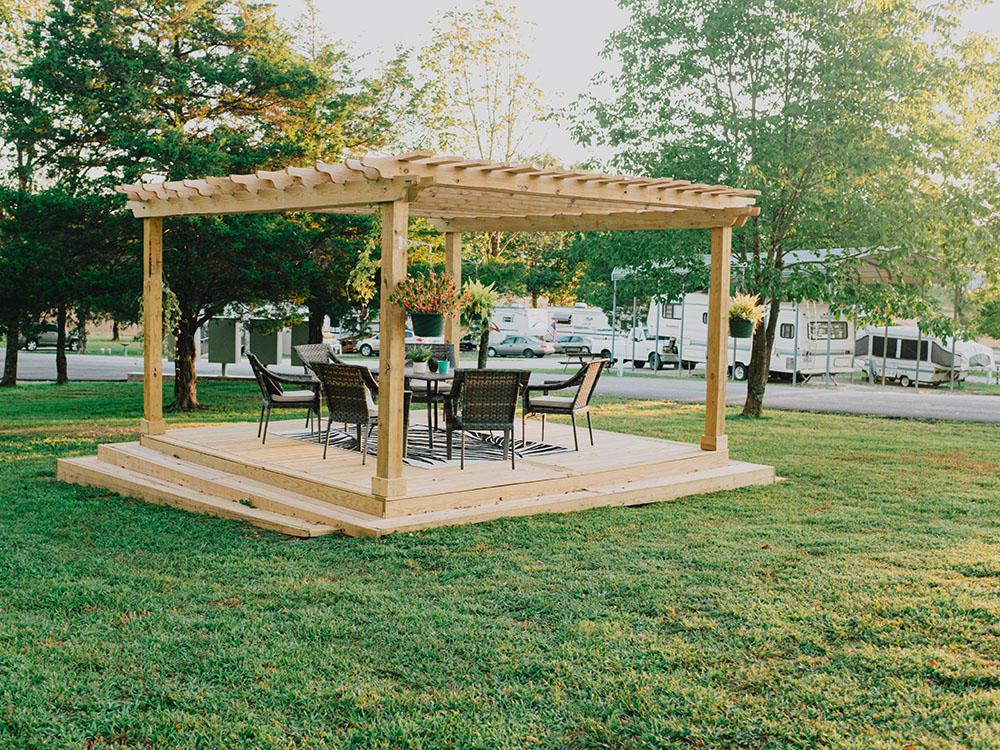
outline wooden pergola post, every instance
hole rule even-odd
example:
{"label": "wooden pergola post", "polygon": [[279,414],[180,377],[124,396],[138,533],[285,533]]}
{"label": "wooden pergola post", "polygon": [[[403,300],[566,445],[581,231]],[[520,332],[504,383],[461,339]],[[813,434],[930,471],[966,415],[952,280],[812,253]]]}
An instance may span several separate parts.
{"label": "wooden pergola post", "polygon": [[[462,237],[460,232],[445,232],[445,264],[446,272],[453,280],[460,294],[461,293],[462,283],[461,251]],[[445,319],[445,342],[453,346],[455,362],[459,362],[460,352],[461,326],[460,314]]]}
{"label": "wooden pergola post", "polygon": [[699,446],[705,451],[727,451],[728,445],[725,427],[728,334],[729,326],[728,310],[730,291],[730,272],[732,228],[727,226],[711,228],[711,254],[709,300],[708,343],[707,357],[705,430]]}
{"label": "wooden pergola post", "polygon": [[162,264],[163,218],[145,218],[143,222],[143,321],[144,345],[143,416],[140,426],[142,434],[155,435],[164,433],[163,403],[162,342],[163,316],[162,301],[163,291]]}
{"label": "wooden pergola post", "polygon": [[405,439],[404,426],[405,309],[388,301],[391,293],[407,275],[407,256],[409,203],[405,200],[381,203],[382,233],[381,256],[381,281],[378,424],[376,473],[372,478],[372,493],[383,498],[397,497],[405,494],[405,480],[402,475],[403,444]]}

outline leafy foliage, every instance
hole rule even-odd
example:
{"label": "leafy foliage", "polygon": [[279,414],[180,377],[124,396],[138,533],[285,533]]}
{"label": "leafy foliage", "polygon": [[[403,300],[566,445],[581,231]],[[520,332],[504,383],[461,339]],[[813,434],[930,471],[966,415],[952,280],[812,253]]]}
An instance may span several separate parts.
{"label": "leafy foliage", "polygon": [[[631,22],[609,37],[604,54],[621,62],[621,74],[599,76],[594,88],[615,93],[586,95],[578,105],[574,129],[581,142],[613,147],[613,165],[620,170],[760,188],[762,215],[734,234],[734,263],[742,270],[741,285],[766,299],[771,315],[755,336],[746,413],[760,414],[780,300],[829,299],[839,284],[859,285],[861,256],[868,255],[895,271],[926,238],[918,220],[930,181],[969,186],[985,165],[996,164],[996,122],[973,112],[977,97],[996,98],[996,63],[989,63],[994,47],[980,38],[965,43],[957,32],[961,4],[930,5],[910,0],[887,3],[844,3],[840,1],[622,0]],[[822,261],[797,262],[794,252],[842,248]],[[870,298],[886,288],[876,284],[865,295]],[[879,308],[899,299],[895,291]]]}

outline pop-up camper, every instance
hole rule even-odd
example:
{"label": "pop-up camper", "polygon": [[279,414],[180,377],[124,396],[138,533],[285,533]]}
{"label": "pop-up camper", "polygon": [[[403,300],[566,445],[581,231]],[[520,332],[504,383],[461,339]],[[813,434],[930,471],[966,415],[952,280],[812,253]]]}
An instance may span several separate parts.
{"label": "pop-up camper", "polygon": [[961,344],[956,342],[954,359],[951,341],[921,333],[916,327],[891,326],[887,328],[869,327],[860,332],[857,338],[855,351],[859,364],[870,377],[896,381],[905,388],[913,384],[937,385],[950,382],[953,376],[955,382],[964,381],[968,375],[969,361],[961,352]]}

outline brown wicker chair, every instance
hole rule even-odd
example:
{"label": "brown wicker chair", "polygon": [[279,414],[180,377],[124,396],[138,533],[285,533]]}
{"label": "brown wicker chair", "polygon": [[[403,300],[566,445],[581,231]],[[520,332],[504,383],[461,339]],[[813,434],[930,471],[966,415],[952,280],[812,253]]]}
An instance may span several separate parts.
{"label": "brown wicker chair", "polygon": [[[428,412],[428,430],[437,429],[438,425],[438,415],[437,404],[442,403],[451,390],[452,384],[448,382],[439,382],[432,384],[425,381],[411,380],[407,386],[412,392],[413,403],[422,404],[431,403]],[[453,345],[444,343],[429,343],[425,344],[405,344],[407,360],[409,362],[409,354],[415,349],[430,349],[432,360],[429,364],[433,365],[437,360],[447,360],[453,373],[457,368]]]}
{"label": "brown wicker chair", "polygon": [[513,448],[514,426],[518,398],[521,392],[524,376],[521,371],[505,370],[456,370],[451,391],[445,400],[446,442],[448,460],[452,457],[453,433],[458,430],[461,434],[461,457],[460,466],[464,470],[465,430],[504,431],[504,460],[510,453],[511,467],[515,468],[515,452]]}
{"label": "brown wicker chair", "polygon": [[[571,417],[575,449],[579,450],[575,417],[579,414],[586,414],[590,443],[594,445],[590,411],[590,402],[603,369],[609,362],[605,359],[599,359],[588,363],[569,379],[562,381],[550,381],[543,385],[529,386],[524,390],[522,412],[522,439],[525,439],[526,416],[530,414],[539,414],[542,419],[542,440],[544,440],[545,414],[567,415]],[[550,391],[564,391],[576,388],[576,393],[571,396],[551,396]]]}
{"label": "brown wicker chair", "polygon": [[[326,459],[332,425],[335,421],[356,426],[358,447],[362,454],[362,464],[366,464],[367,444],[378,418],[378,410],[375,402],[378,392],[377,382],[369,369],[361,365],[337,364],[316,362],[312,366],[319,380],[326,399],[329,414],[326,429],[323,458]],[[408,430],[409,391],[404,393],[404,457],[406,454],[406,434]],[[362,427],[367,427],[367,431],[362,436]]]}
{"label": "brown wicker chair", "polygon": [[321,344],[313,344],[297,345],[292,347],[307,369],[312,370],[312,363],[323,363],[330,362],[336,364],[346,364],[336,356],[327,344],[319,343]]}
{"label": "brown wicker chair", "polygon": [[[279,375],[268,370],[253,353],[247,352],[247,356],[262,396],[261,413],[258,429],[258,437],[262,438],[262,443],[266,443],[266,437],[271,409],[307,409],[307,417],[306,426],[311,428],[312,418],[315,414],[319,430],[320,411],[319,390],[307,380],[301,378]],[[284,389],[284,385],[295,385],[300,389],[290,391]]]}

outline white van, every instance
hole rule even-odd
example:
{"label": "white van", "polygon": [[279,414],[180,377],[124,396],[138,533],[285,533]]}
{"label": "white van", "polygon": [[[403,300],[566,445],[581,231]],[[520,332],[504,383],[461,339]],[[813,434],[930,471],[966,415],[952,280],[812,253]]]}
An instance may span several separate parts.
{"label": "white van", "polygon": [[[815,375],[846,373],[854,370],[854,330],[851,321],[831,318],[829,307],[821,302],[781,303],[770,365],[771,377],[790,379],[797,372],[797,380],[804,381]],[[690,293],[681,302],[658,304],[651,302],[647,318],[647,329],[662,336],[676,337],[682,366],[687,370],[707,361],[708,315],[708,295],[704,293]],[[728,337],[727,356],[733,377],[739,381],[747,378],[753,339],[737,339],[734,356],[734,338]]]}
{"label": "white van", "polygon": [[956,354],[952,358],[952,341],[920,333],[917,327],[891,326],[887,328],[869,327],[860,332],[857,338],[855,350],[860,366],[872,378],[884,378],[895,381],[905,388],[915,384],[937,385],[950,382],[954,362],[954,382],[962,382],[967,378],[969,367],[968,359],[960,352],[960,344],[956,345]]}

